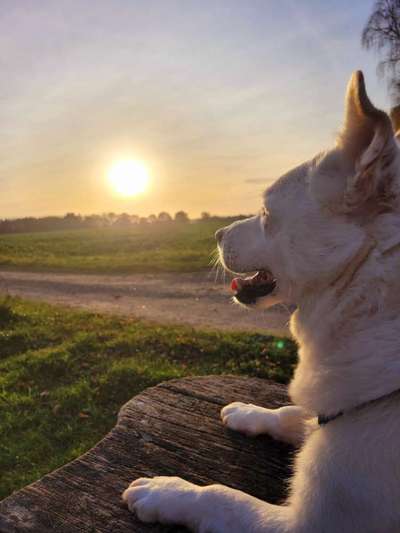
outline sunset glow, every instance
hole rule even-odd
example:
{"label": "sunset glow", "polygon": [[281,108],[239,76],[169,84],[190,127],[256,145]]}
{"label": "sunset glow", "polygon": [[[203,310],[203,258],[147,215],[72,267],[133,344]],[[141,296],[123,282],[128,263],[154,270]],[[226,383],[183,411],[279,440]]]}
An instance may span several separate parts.
{"label": "sunset glow", "polygon": [[114,191],[119,195],[127,197],[137,195],[143,193],[147,190],[149,181],[149,173],[147,167],[141,162],[134,160],[120,160],[113,164],[108,173],[108,178]]}
{"label": "sunset glow", "polygon": [[3,51],[1,77],[0,208],[1,218],[38,217],[73,213],[86,214],[127,211],[144,217],[152,213],[185,211],[194,219],[204,211],[219,215],[250,214],[258,210],[261,192],[279,176],[335,143],[335,133],[342,127],[343,91],[351,72],[361,68],[367,81],[369,96],[380,109],[390,108],[386,84],[375,75],[378,57],[360,47],[361,34],[375,0],[282,2],[212,0],[179,2],[158,0],[147,2],[119,0],[30,2],[6,0],[1,2],[0,39]]}

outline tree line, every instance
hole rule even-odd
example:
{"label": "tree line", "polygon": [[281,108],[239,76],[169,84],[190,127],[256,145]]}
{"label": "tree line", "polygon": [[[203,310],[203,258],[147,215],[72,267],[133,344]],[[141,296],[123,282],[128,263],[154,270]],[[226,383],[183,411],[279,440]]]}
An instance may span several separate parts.
{"label": "tree line", "polygon": [[[0,220],[0,234],[16,233],[80,229],[88,228],[127,227],[140,224],[142,225],[176,223],[182,224],[192,222],[186,211],[181,210],[172,215],[165,211],[160,212],[158,215],[152,214],[145,216],[140,216],[133,214],[125,213],[117,214],[112,212],[101,214],[83,215],[72,213],[68,213],[63,216],[27,217],[12,219],[4,219]],[[207,212],[203,212],[200,217],[200,221],[205,221],[216,217]]]}

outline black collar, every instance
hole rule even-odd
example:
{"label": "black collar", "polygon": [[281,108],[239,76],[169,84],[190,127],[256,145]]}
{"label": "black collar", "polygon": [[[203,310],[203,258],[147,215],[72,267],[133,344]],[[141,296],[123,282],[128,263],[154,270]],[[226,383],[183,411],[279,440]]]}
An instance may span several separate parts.
{"label": "black collar", "polygon": [[397,389],[383,396],[370,400],[352,408],[346,411],[340,411],[335,414],[331,415],[327,415],[319,414],[317,417],[319,426],[323,426],[336,419],[342,416],[355,411],[363,409],[371,405],[387,399],[400,393],[400,389]]}

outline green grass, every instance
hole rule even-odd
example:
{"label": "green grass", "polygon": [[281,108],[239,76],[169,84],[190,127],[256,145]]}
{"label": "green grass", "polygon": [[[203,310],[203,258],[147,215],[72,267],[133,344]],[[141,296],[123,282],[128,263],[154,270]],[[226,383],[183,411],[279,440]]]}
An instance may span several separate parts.
{"label": "green grass", "polygon": [[200,331],[181,326],[163,326],[125,318],[79,312],[64,308],[26,302],[16,299],[7,299],[0,302],[0,498],[5,496],[80,455],[98,441],[115,425],[117,413],[122,404],[140,391],[161,381],[191,375],[223,373],[241,374],[271,378],[283,382],[289,379],[296,357],[295,345],[289,341],[259,334]]}
{"label": "green grass", "polygon": [[0,268],[21,269],[110,273],[168,272],[191,272],[209,268],[210,256],[216,246],[214,234],[217,229],[232,220],[215,220],[186,224],[169,224],[139,225],[124,229],[113,228],[19,234],[0,235]]}

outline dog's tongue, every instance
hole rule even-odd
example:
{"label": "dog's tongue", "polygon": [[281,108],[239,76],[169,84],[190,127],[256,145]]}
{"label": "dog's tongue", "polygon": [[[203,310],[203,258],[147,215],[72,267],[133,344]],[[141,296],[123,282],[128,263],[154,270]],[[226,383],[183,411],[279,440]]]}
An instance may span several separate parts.
{"label": "dog's tongue", "polygon": [[265,271],[260,271],[253,275],[254,276],[249,276],[244,278],[238,277],[234,278],[231,283],[231,287],[232,291],[236,292],[242,288],[246,286],[252,286],[263,283],[268,283],[270,276]]}

